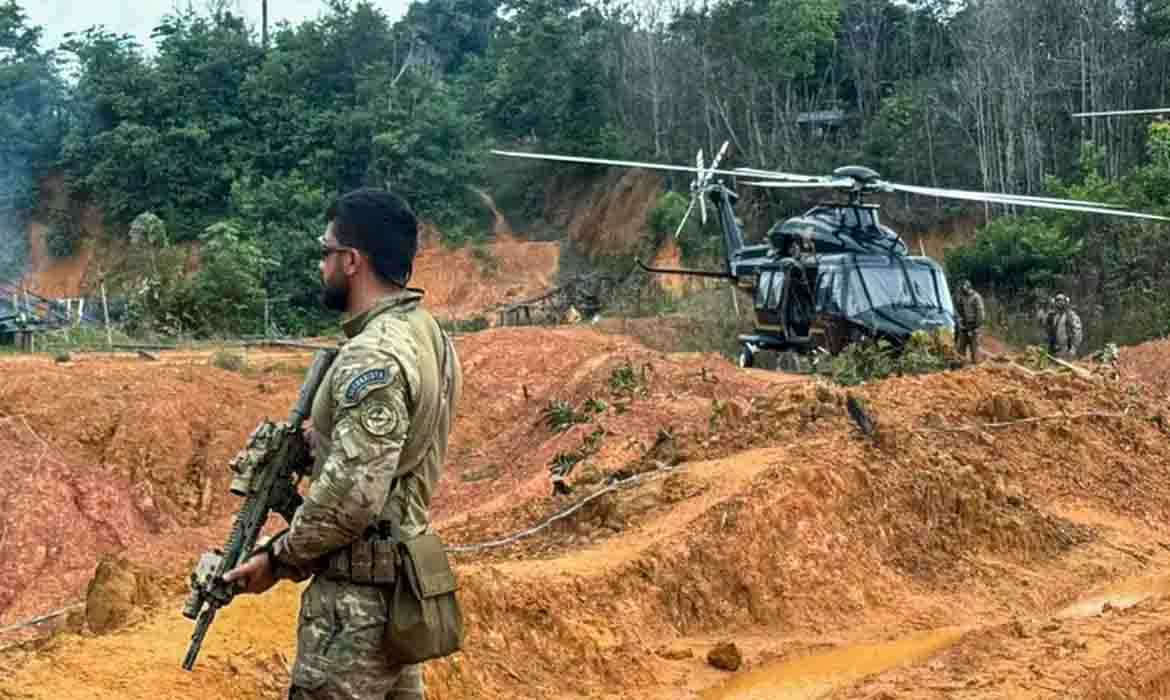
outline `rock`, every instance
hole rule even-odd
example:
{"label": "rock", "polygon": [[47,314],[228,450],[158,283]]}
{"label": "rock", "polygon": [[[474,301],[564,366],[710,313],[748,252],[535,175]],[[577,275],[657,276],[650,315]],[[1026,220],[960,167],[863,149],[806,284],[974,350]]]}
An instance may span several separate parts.
{"label": "rock", "polygon": [[93,578],[88,585],[86,597],[85,619],[90,631],[96,634],[104,634],[124,626],[137,610],[149,602],[151,597],[141,574],[127,560],[116,557],[108,556],[99,561]]}
{"label": "rock", "polygon": [[722,642],[714,647],[707,655],[707,662],[712,666],[721,670],[734,671],[738,670],[742,663],[742,656],[740,651],[734,642]]}
{"label": "rock", "polygon": [[469,483],[486,480],[495,480],[501,475],[502,471],[501,467],[497,464],[489,464],[477,469],[470,469],[463,471],[460,475],[460,479],[465,482]]}
{"label": "rock", "polygon": [[684,647],[668,647],[664,645],[657,650],[656,654],[662,658],[670,660],[680,660],[693,658],[694,654],[690,648]]}
{"label": "rock", "polygon": [[724,404],[724,415],[727,420],[734,424],[739,424],[751,413],[751,407],[746,400],[732,398]]}

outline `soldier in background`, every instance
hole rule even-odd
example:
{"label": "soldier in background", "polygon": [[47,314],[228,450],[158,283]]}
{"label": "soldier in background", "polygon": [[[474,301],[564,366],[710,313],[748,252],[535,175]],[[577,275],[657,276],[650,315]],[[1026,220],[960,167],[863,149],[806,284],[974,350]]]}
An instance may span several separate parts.
{"label": "soldier in background", "polygon": [[972,363],[978,363],[979,359],[980,331],[985,319],[985,313],[983,301],[980,294],[976,291],[968,280],[962,280],[959,289],[960,293],[956,301],[956,326],[955,330],[956,348],[961,357],[969,352]]}
{"label": "soldier in background", "polygon": [[1054,310],[1048,318],[1048,324],[1049,352],[1055,356],[1065,358],[1075,358],[1079,347],[1083,339],[1083,333],[1082,324],[1078,314],[1071,308],[1069,298],[1063,294],[1058,294],[1054,301]]}

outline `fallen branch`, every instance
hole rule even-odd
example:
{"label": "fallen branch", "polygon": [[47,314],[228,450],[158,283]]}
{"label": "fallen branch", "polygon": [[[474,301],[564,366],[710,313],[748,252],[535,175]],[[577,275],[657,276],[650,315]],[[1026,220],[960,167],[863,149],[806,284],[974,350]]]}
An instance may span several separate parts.
{"label": "fallen branch", "polygon": [[32,618],[27,620],[9,625],[4,627],[0,627],[0,634],[6,633],[33,626],[54,618],[62,616],[73,610],[84,606],[85,602],[77,602],[59,610]]}
{"label": "fallen branch", "polygon": [[1095,375],[1091,372],[1054,356],[1049,353],[1045,353],[1048,359],[1054,363],[1071,371],[1081,377],[1087,379],[1093,379]]}

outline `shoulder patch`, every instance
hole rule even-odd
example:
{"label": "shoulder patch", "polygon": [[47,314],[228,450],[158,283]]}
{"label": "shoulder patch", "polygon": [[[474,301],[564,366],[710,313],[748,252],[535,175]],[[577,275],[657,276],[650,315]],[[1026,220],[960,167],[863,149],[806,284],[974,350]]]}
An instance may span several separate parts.
{"label": "shoulder patch", "polygon": [[361,412],[360,421],[363,428],[372,435],[382,437],[389,435],[398,427],[399,417],[392,407],[381,401],[375,401],[365,406]]}
{"label": "shoulder patch", "polygon": [[353,378],[347,385],[343,395],[345,403],[355,403],[367,389],[388,385],[391,377],[386,367],[368,370]]}

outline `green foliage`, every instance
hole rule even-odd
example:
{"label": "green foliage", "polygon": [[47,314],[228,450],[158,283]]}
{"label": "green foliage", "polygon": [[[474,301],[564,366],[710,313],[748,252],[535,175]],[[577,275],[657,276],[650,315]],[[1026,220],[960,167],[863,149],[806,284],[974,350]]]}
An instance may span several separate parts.
{"label": "green foliage", "polygon": [[75,213],[68,209],[58,208],[51,208],[48,213],[45,235],[45,242],[48,253],[55,258],[61,258],[70,256],[77,252],[77,246],[80,233]]}
{"label": "green foliage", "polygon": [[478,265],[482,274],[487,278],[495,277],[500,272],[500,262],[491,249],[482,242],[477,242],[471,249],[470,256]]}
{"label": "green foliage", "polygon": [[840,17],[840,5],[838,0],[769,0],[767,11],[767,25],[770,41],[764,44],[769,67],[776,71],[782,79],[808,78],[814,73],[818,55],[829,52],[835,44]]}
{"label": "green foliage", "polygon": [[848,386],[895,376],[924,374],[944,370],[953,365],[953,353],[946,337],[916,330],[900,353],[887,341],[853,343],[834,358],[830,364],[831,377],[836,383]]}
{"label": "green foliage", "polygon": [[[677,240],[682,259],[687,262],[694,262],[719,253],[721,236],[708,230],[702,226],[697,202]],[[691,198],[677,192],[666,192],[660,198],[654,209],[650,213],[648,218],[650,227],[655,234],[655,241],[662,241],[669,237],[673,237],[690,206]]]}
{"label": "green foliage", "polygon": [[1018,293],[1029,288],[1053,286],[1059,276],[1068,270],[1080,250],[1079,242],[1071,239],[1059,228],[1037,218],[1000,218],[982,228],[972,242],[946,251],[946,267],[951,278],[967,278],[977,287],[985,288],[992,287],[1006,293]]}
{"label": "green foliage", "polygon": [[595,429],[583,439],[582,444],[570,452],[560,452],[554,455],[549,463],[549,467],[563,474],[568,472],[572,467],[596,453],[600,448],[601,443],[607,432],[601,427]]}
{"label": "green foliage", "polygon": [[612,370],[608,381],[608,385],[611,391],[615,396],[623,397],[648,396],[650,380],[648,375],[649,365],[644,365],[640,368],[635,368],[628,358]]}
{"label": "green foliage", "polygon": [[140,214],[132,220],[129,230],[129,243],[134,246],[152,246],[158,248],[165,247],[169,242],[166,225],[164,221],[152,212],[147,211]]}
{"label": "green foliage", "polygon": [[157,256],[151,272],[144,276],[130,296],[128,314],[130,328],[167,335],[188,333],[201,337],[237,335],[263,332],[256,321],[263,318],[264,289],[260,281],[276,262],[265,256],[256,244],[242,237],[241,232],[231,223],[222,222],[209,227],[201,237],[201,264],[197,273],[189,277],[183,274],[181,261],[174,255]]}
{"label": "green foliage", "polygon": [[576,424],[588,422],[589,418],[586,414],[577,412],[570,403],[561,399],[553,399],[542,411],[543,419],[546,425],[555,432],[563,432]]}
{"label": "green foliage", "polygon": [[482,316],[477,316],[469,319],[453,320],[440,320],[439,325],[445,332],[458,334],[465,333],[472,333],[487,329],[490,325],[488,319]]}
{"label": "green foliage", "polygon": [[[29,25],[26,14],[14,0],[4,0],[0,5],[0,135],[0,224],[5,232],[20,229],[26,224],[39,196],[38,179],[46,173],[58,154],[64,126],[62,117],[66,91],[52,53],[40,51],[38,47],[42,32],[41,28]],[[18,273],[25,262],[26,252],[23,242],[4,240],[0,242],[0,279]]]}
{"label": "green foliage", "polygon": [[602,156],[613,142],[614,134],[607,135],[606,95],[611,94],[616,76],[601,61],[607,42],[612,41],[599,10],[578,0],[534,0],[513,5],[514,13],[503,22],[499,39],[487,53],[495,68],[483,93],[485,112],[494,116],[495,124],[502,133],[516,137],[533,136],[558,145],[572,145],[577,152]]}
{"label": "green foliage", "polygon": [[247,361],[244,353],[226,350],[218,350],[211,355],[209,359],[209,365],[228,371],[241,372],[247,367]]}

